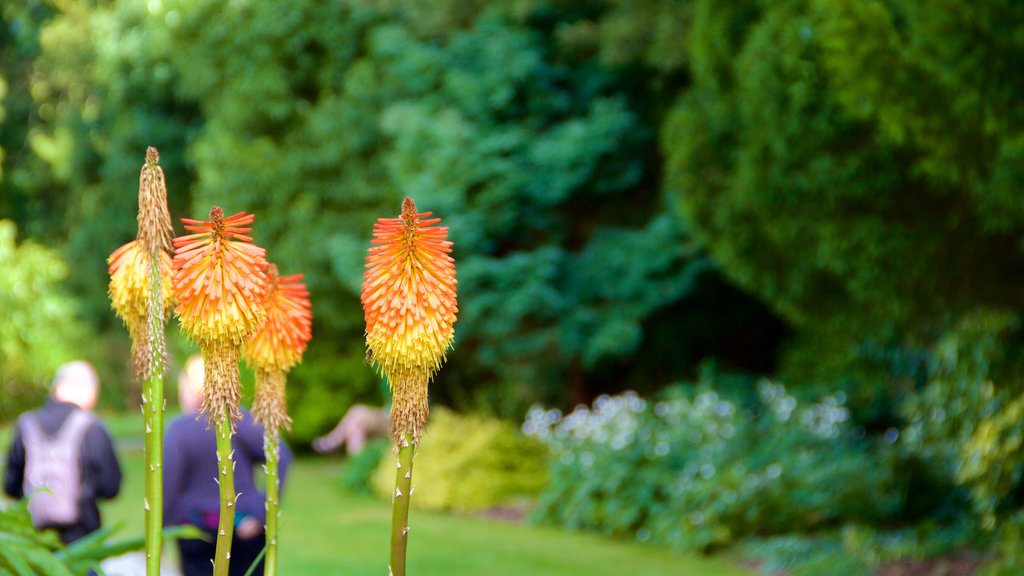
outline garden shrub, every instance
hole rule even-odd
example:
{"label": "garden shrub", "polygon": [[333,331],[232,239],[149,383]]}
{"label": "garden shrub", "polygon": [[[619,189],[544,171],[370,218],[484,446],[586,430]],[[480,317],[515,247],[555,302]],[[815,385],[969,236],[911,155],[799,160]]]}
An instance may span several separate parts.
{"label": "garden shrub", "polygon": [[1024,573],[1024,550],[1021,546],[1021,542],[1024,541],[1024,513],[1018,512],[1008,518],[1000,525],[999,536],[994,548],[995,559],[980,572],[979,576],[1015,576]]}
{"label": "garden shrub", "polygon": [[757,396],[744,403],[739,395],[727,398],[705,384],[695,387],[674,386],[651,404],[633,393],[597,398],[592,408],[582,406],[563,418],[559,412],[531,409],[523,431],[544,440],[553,450],[551,485],[543,494],[535,518],[564,526],[668,544],[681,549],[701,549],[727,544],[744,535],[804,531],[851,521],[874,521],[889,516],[902,502],[888,465],[881,465],[851,425],[842,394],[829,396],[803,406],[780,385],[764,380],[757,385]]}
{"label": "garden shrub", "polygon": [[[461,415],[444,408],[433,408],[430,420],[416,453],[414,483],[415,495],[412,499],[412,505],[423,509],[471,512],[513,503],[537,496],[547,484],[548,449],[541,441],[524,436],[514,425],[501,420],[471,415]],[[394,490],[395,472],[395,458],[384,457],[372,482],[376,493],[390,497]]]}
{"label": "garden shrub", "polygon": [[1021,503],[1019,489],[1024,468],[1024,394],[1010,401],[992,416],[980,420],[971,439],[964,448],[964,459],[958,468],[957,479],[970,487],[972,506],[980,517],[983,527],[990,530],[996,528],[998,520],[1012,510],[1020,514]]}
{"label": "garden shrub", "polygon": [[831,554],[827,553],[817,554],[807,561],[793,568],[787,575],[791,576],[874,576],[876,572],[862,561],[854,557],[839,552]]}
{"label": "garden shrub", "polygon": [[1022,335],[1019,319],[1013,314],[994,312],[976,312],[966,317],[942,335],[932,349],[927,383],[904,403],[905,424],[901,432],[902,449],[907,458],[915,457],[926,463],[928,474],[950,486],[941,492],[947,495],[959,495],[957,512],[962,516],[973,514],[983,528],[994,531],[1002,520],[1019,512],[1022,504],[1020,491],[1024,454],[1021,439],[1024,429],[1024,358],[1017,352]]}
{"label": "garden shrub", "polygon": [[829,529],[811,534],[792,534],[744,539],[732,552],[746,562],[757,567],[760,573],[771,575],[786,574],[790,576],[869,576],[889,565],[888,573],[900,569],[891,567],[894,562],[920,561],[920,566],[925,566],[930,559],[941,565],[942,558],[952,551],[970,549],[975,543],[972,538],[976,527],[970,524],[940,525],[930,522],[922,522],[913,526],[894,529],[880,529],[865,525],[847,524],[837,529]]}
{"label": "garden shrub", "polygon": [[841,540],[833,536],[782,535],[762,538],[752,538],[744,540],[735,547],[734,553],[745,562],[757,567],[760,572],[767,574],[787,573],[797,567],[812,561],[819,555],[833,556],[843,551],[843,546]]}

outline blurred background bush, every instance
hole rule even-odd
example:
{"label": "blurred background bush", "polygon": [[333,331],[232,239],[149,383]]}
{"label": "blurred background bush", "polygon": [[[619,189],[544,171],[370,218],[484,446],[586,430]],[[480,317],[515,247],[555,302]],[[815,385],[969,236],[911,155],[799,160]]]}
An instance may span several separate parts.
{"label": "blurred background bush", "polygon": [[[432,410],[428,429],[418,448],[414,465],[416,480],[414,484],[415,496],[410,505],[429,510],[440,510],[464,513],[478,512],[501,507],[515,507],[537,496],[548,482],[547,448],[535,438],[526,437],[513,424],[492,418],[458,414],[443,408]],[[381,457],[372,481],[372,488],[380,497],[393,497],[395,486],[396,462],[389,449],[387,456]]]}
{"label": "blurred background bush", "polygon": [[[1022,503],[1024,229],[1023,5],[1006,1],[714,0],[538,0],[379,2],[156,0],[47,2],[15,0],[0,6],[0,381],[0,417],[7,418],[40,397],[55,364],[85,353],[99,365],[108,404],[132,409],[126,334],[107,307],[104,257],[135,234],[137,174],[146,145],[160,148],[174,217],[200,217],[214,204],[257,213],[255,236],[284,273],[304,272],[313,294],[316,337],[288,387],[296,447],[330,428],[353,402],[383,403],[378,378],[364,365],[359,290],[364,252],[374,218],[395,214],[405,194],[446,220],[459,266],[461,313],[450,361],[432,385],[432,402],[465,413],[475,427],[495,417],[543,435],[554,455],[537,516],[566,525],[700,549],[791,531],[815,534],[853,525],[902,534],[959,526],[966,539],[940,538],[996,551],[1012,574]],[[173,366],[192,349],[175,337]],[[860,549],[831,532],[840,550]]]}
{"label": "blurred background bush", "polygon": [[581,407],[565,417],[541,410],[532,411],[523,428],[551,444],[554,454],[553,477],[537,511],[541,518],[553,520],[572,528],[589,528],[672,545],[684,549],[702,549],[730,544],[745,536],[806,532],[847,523],[882,523],[898,516],[903,503],[892,464],[893,458],[851,429],[843,395],[829,396],[812,403],[799,403],[782,385],[763,380],[756,385],[756,394],[746,399],[734,388],[706,380],[697,385],[670,388],[650,403],[631,393],[597,398],[592,408]]}
{"label": "blurred background bush", "polygon": [[10,220],[0,220],[0,302],[0,385],[4,393],[0,396],[0,413],[8,416],[35,404],[45,395],[46,386],[64,359],[77,352],[82,342],[83,332],[77,322],[76,303],[62,287],[68,273],[68,267],[56,251],[33,242],[17,242],[17,228]]}

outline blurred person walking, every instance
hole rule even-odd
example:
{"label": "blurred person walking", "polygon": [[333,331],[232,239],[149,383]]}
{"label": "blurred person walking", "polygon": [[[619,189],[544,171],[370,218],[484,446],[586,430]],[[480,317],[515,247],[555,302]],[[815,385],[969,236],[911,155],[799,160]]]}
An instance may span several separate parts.
{"label": "blurred person walking", "polygon": [[[182,539],[178,541],[183,576],[208,576],[212,574],[220,506],[215,434],[214,429],[200,413],[204,375],[203,360],[198,356],[191,356],[179,379],[179,402],[183,413],[168,425],[164,440],[164,525],[192,525],[207,533],[210,540]],[[236,503],[235,533],[231,549],[230,575],[243,576],[265,547],[264,531],[266,519],[265,496],[255,488],[254,465],[265,463],[263,427],[255,422],[250,412],[243,410],[231,443],[234,451]],[[291,461],[291,453],[282,440],[280,447],[280,483],[282,487]],[[252,574],[263,574],[262,558]]]}
{"label": "blurred person walking", "polygon": [[54,379],[51,396],[45,405],[36,410],[22,414],[17,421],[7,459],[8,463],[4,480],[4,491],[13,498],[30,497],[29,508],[36,528],[54,528],[66,545],[100,528],[101,520],[96,500],[115,498],[121,489],[122,475],[109,433],[97,416],[91,413],[97,402],[100,382],[94,369],[88,362],[76,361],[60,366]]}

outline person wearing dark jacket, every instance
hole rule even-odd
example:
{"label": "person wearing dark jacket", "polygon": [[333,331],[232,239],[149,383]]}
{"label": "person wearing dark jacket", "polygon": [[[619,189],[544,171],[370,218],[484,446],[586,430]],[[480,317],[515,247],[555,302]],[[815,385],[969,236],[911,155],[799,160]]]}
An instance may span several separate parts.
{"label": "person wearing dark jacket", "polygon": [[[54,380],[52,393],[46,404],[40,408],[22,415],[14,429],[12,444],[7,455],[7,466],[4,481],[4,491],[13,498],[31,497],[30,510],[38,528],[54,528],[66,545],[100,528],[101,522],[97,499],[111,499],[117,496],[121,488],[122,474],[109,434],[100,420],[91,413],[97,402],[99,381],[93,366],[82,360],[66,364],[59,369]],[[77,510],[68,516],[67,522],[53,523],[40,519],[39,508],[33,509],[34,501],[45,494],[39,493],[27,476],[27,471],[39,467],[40,459],[51,458],[50,454],[40,454],[38,446],[49,446],[54,439],[61,439],[63,435],[72,445],[67,450],[73,465],[77,462],[78,468],[67,477],[77,480]]]}
{"label": "person wearing dark jacket", "polygon": [[[204,416],[198,414],[202,399],[203,366],[201,358],[194,356],[188,361],[179,381],[179,400],[183,413],[170,423],[165,434],[164,445],[164,524],[168,526],[179,525],[192,525],[208,533],[209,541],[181,538],[178,542],[183,576],[212,575],[220,505],[215,432]],[[234,486],[238,496],[236,500],[235,536],[232,541],[230,571],[232,576],[245,574],[265,546],[266,497],[255,488],[254,466],[265,462],[263,426],[256,424],[250,412],[243,410],[232,439],[235,467]],[[291,461],[291,452],[282,441],[280,448],[279,476],[282,486]],[[262,559],[252,574],[263,574]]]}

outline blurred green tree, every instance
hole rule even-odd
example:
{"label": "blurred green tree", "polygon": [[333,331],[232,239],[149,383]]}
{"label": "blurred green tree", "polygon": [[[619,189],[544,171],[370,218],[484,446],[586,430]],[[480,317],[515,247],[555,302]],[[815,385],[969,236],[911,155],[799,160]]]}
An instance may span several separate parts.
{"label": "blurred green tree", "polygon": [[33,237],[45,237],[59,231],[59,215],[45,208],[54,198],[50,185],[52,181],[45,173],[44,164],[28,144],[29,134],[42,123],[31,92],[34,60],[39,54],[39,27],[53,12],[47,8],[23,2],[9,2],[0,7],[0,68],[2,75],[0,94],[0,198],[0,216],[10,219],[26,234]]}
{"label": "blurred green tree", "polygon": [[[1022,303],[1021,272],[1024,268],[1020,237],[1024,229],[1015,183],[1020,166],[1013,158],[1022,133],[1021,114],[1013,101],[1023,77],[1002,68],[1024,56],[1024,45],[1006,22],[1024,22],[1022,8],[995,1],[979,5],[925,0],[905,3],[861,2],[696,3],[691,31],[693,86],[681,95],[662,132],[667,186],[680,198],[685,217],[727,276],[761,298],[800,329],[799,346],[818,350],[814,370],[822,367],[822,358],[853,356],[868,338],[899,343],[930,340],[958,317],[976,308],[1018,309]],[[825,366],[816,375],[836,376],[835,366]]]}
{"label": "blurred green tree", "polygon": [[83,332],[77,321],[75,304],[67,295],[62,284],[68,273],[68,268],[54,251],[29,241],[17,243],[15,223],[0,219],[0,267],[4,272],[0,277],[0,390],[0,419],[9,418],[41,399],[47,393],[47,384],[60,364],[74,359],[81,349]]}

